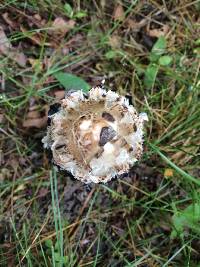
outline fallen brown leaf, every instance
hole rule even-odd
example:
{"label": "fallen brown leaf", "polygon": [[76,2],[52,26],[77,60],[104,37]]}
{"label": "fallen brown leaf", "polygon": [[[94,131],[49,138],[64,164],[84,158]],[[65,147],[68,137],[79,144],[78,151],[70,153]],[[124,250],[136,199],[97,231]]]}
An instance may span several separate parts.
{"label": "fallen brown leaf", "polygon": [[27,62],[26,55],[25,57],[24,53],[18,51],[16,48],[12,47],[12,46],[5,33],[2,27],[0,25],[0,53],[6,56],[7,56],[13,60],[21,66],[24,67],[26,64],[26,60]]}
{"label": "fallen brown leaf", "polygon": [[67,21],[60,17],[58,17],[53,21],[51,31],[53,31],[57,34],[64,35],[70,30],[74,28],[75,24],[75,21],[73,20],[69,20]]}
{"label": "fallen brown leaf", "polygon": [[2,15],[2,16],[5,21],[11,28],[16,29],[17,27],[17,23],[11,20],[8,13],[7,12]]}
{"label": "fallen brown leaf", "polygon": [[48,109],[48,105],[43,105],[41,111],[41,105],[38,104],[36,99],[33,97],[32,97],[29,102],[29,107],[28,111],[25,116],[25,118],[23,122],[23,127],[28,128],[34,127],[38,128],[42,128],[42,127],[46,126],[47,120]]}
{"label": "fallen brown leaf", "polygon": [[41,28],[41,26],[45,26],[46,22],[46,20],[42,18],[39,14],[36,14],[33,16],[35,20],[34,22],[38,22],[36,23],[39,28]]}
{"label": "fallen brown leaf", "polygon": [[11,56],[13,60],[17,62],[20,66],[24,67],[26,66],[27,58],[24,54],[25,53],[19,52],[16,50],[15,50],[11,53],[10,57]]}
{"label": "fallen brown leaf", "polygon": [[143,19],[142,20],[138,22],[132,19],[128,19],[126,23],[128,28],[129,28],[135,32],[141,31],[140,30],[141,28],[145,26],[148,22],[149,21],[145,18]]}
{"label": "fallen brown leaf", "polygon": [[47,122],[47,117],[45,116],[40,118],[36,118],[26,119],[23,123],[23,127],[26,128],[36,127],[37,128],[41,128],[45,126]]}
{"label": "fallen brown leaf", "polygon": [[166,36],[169,31],[169,27],[168,25],[164,25],[164,26],[158,29],[147,29],[147,34],[151,37],[156,37],[158,38],[162,36]]}
{"label": "fallen brown leaf", "polygon": [[65,95],[65,91],[63,90],[59,90],[54,92],[55,97],[59,100],[63,99]]}
{"label": "fallen brown leaf", "polygon": [[2,27],[0,25],[0,53],[1,53],[5,55],[8,53],[11,47],[11,45]]}
{"label": "fallen brown leaf", "polygon": [[119,21],[123,21],[125,17],[124,9],[122,5],[120,4],[118,4],[115,9],[113,14],[114,20]]}

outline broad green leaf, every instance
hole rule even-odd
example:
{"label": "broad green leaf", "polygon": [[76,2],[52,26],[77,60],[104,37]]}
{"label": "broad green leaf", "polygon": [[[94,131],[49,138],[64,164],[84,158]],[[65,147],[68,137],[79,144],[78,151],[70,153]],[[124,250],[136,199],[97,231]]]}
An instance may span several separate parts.
{"label": "broad green leaf", "polygon": [[159,66],[156,64],[150,64],[147,68],[145,72],[145,74],[144,83],[147,88],[151,88],[154,85],[156,77],[158,72]]}
{"label": "broad green leaf", "polygon": [[154,62],[158,60],[160,57],[165,51],[167,43],[166,42],[166,38],[165,40],[164,36],[163,36],[159,37],[159,38],[154,45],[151,51],[150,57],[150,61]]}
{"label": "broad green leaf", "polygon": [[69,73],[60,72],[56,72],[55,74],[54,72],[54,77],[64,86],[66,90],[83,90],[84,92],[88,92],[90,89],[90,85],[81,78]]}
{"label": "broad green leaf", "polygon": [[64,6],[64,11],[65,9],[66,15],[70,18],[74,17],[73,16],[73,10],[70,4],[68,3],[67,2]]}
{"label": "broad green leaf", "polygon": [[200,203],[193,203],[183,210],[175,211],[175,213],[172,218],[172,221],[175,229],[173,230],[171,234],[171,238],[175,238],[178,235],[183,237],[184,235],[184,228],[187,227],[191,229],[198,234],[200,234],[199,222],[200,218]]}
{"label": "broad green leaf", "polygon": [[166,66],[170,65],[170,64],[172,61],[172,57],[167,55],[163,56],[162,55],[159,59],[159,64],[162,66]]}

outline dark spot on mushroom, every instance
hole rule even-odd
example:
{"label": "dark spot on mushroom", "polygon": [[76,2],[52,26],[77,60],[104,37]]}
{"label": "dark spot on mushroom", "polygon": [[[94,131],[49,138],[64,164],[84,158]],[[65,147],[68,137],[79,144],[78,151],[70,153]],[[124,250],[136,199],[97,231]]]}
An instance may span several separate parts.
{"label": "dark spot on mushroom", "polygon": [[115,130],[111,127],[103,127],[101,131],[100,136],[99,146],[103,146],[108,142],[112,140],[116,135],[116,134]]}
{"label": "dark spot on mushroom", "polygon": [[135,132],[137,131],[137,127],[134,123],[133,127]]}
{"label": "dark spot on mushroom", "polygon": [[109,113],[107,112],[103,112],[102,115],[102,117],[108,121],[113,122],[115,121],[114,117]]}
{"label": "dark spot on mushroom", "polygon": [[48,116],[52,116],[54,114],[58,112],[61,106],[61,104],[60,103],[56,103],[51,105],[50,104],[50,108],[48,112]]}
{"label": "dark spot on mushroom", "polygon": [[64,145],[66,144],[61,144],[63,145],[59,145],[55,147],[56,150],[60,149],[66,146]]}
{"label": "dark spot on mushroom", "polygon": [[133,150],[133,148],[131,146],[129,149],[129,152],[132,152]]}

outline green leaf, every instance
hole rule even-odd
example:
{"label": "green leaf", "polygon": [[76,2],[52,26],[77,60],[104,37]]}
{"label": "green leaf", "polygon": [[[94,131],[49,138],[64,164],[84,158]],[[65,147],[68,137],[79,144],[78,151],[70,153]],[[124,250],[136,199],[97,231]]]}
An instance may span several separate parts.
{"label": "green leaf", "polygon": [[77,18],[82,18],[87,16],[87,12],[85,11],[80,11],[76,13],[74,17]]}
{"label": "green leaf", "polygon": [[172,63],[172,57],[167,55],[163,56],[162,55],[159,59],[159,64],[163,66],[167,66],[170,65],[171,61]]}
{"label": "green leaf", "polygon": [[66,3],[64,6],[64,11],[65,9],[66,15],[70,18],[74,17],[73,16],[73,10],[70,4]]}
{"label": "green leaf", "polygon": [[68,257],[69,256],[63,256],[63,263],[66,264],[67,264],[69,260]]}
{"label": "green leaf", "polygon": [[59,252],[54,252],[55,261],[58,262],[60,262],[62,258]]}
{"label": "green leaf", "polygon": [[64,86],[66,90],[83,90],[84,92],[88,92],[90,89],[90,85],[81,78],[69,73],[60,72],[56,72],[55,74],[54,72],[54,77]]}
{"label": "green leaf", "polygon": [[172,218],[172,221],[175,229],[173,230],[171,234],[171,238],[175,238],[178,235],[183,237],[184,235],[184,228],[187,227],[191,229],[198,234],[200,234],[199,224],[200,214],[200,203],[193,203],[183,210],[177,211],[175,211],[175,213]]}
{"label": "green leaf", "polygon": [[61,262],[65,264],[67,264],[69,259],[68,258],[67,256],[61,256],[59,252],[54,252],[55,261],[58,262],[60,262],[61,264]]}
{"label": "green leaf", "polygon": [[159,37],[159,38],[154,45],[151,52],[158,55],[162,55],[165,51],[166,47],[167,42],[166,44],[166,38],[165,40],[164,36],[163,36]]}
{"label": "green leaf", "polygon": [[105,54],[105,57],[108,59],[112,59],[116,57],[118,53],[116,52],[118,51],[111,50],[109,51]]}
{"label": "green leaf", "polygon": [[153,62],[157,61],[160,57],[165,51],[167,43],[166,42],[166,38],[165,40],[164,36],[163,36],[159,37],[159,38],[154,45],[151,51],[150,57],[150,61]]}
{"label": "green leaf", "polygon": [[144,83],[147,88],[151,88],[154,85],[156,77],[158,72],[159,66],[156,64],[150,64],[147,68],[145,72],[145,74]]}
{"label": "green leaf", "polygon": [[200,53],[200,47],[197,47],[197,48],[193,50],[193,53],[197,54],[197,55],[199,59]]}
{"label": "green leaf", "polygon": [[47,239],[46,241],[45,239],[45,246],[49,248],[51,248],[53,245],[53,243],[51,239]]}
{"label": "green leaf", "polygon": [[200,45],[200,38],[195,41],[195,45]]}

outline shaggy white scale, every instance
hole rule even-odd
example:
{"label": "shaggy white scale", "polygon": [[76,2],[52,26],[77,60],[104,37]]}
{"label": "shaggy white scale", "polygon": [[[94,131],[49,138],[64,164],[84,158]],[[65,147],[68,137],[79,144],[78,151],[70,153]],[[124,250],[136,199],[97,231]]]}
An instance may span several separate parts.
{"label": "shaggy white scale", "polygon": [[47,129],[47,134],[43,139],[44,147],[51,149],[53,156],[54,163],[63,169],[69,171],[75,178],[80,180],[85,183],[92,183],[107,182],[113,178],[129,171],[130,167],[140,158],[142,153],[143,131],[143,122],[148,119],[145,113],[138,114],[136,110],[125,97],[119,95],[112,91],[107,91],[99,87],[91,89],[86,97],[82,91],[77,91],[67,95],[64,99],[60,101],[60,105],[58,111],[49,115],[50,123]]}

